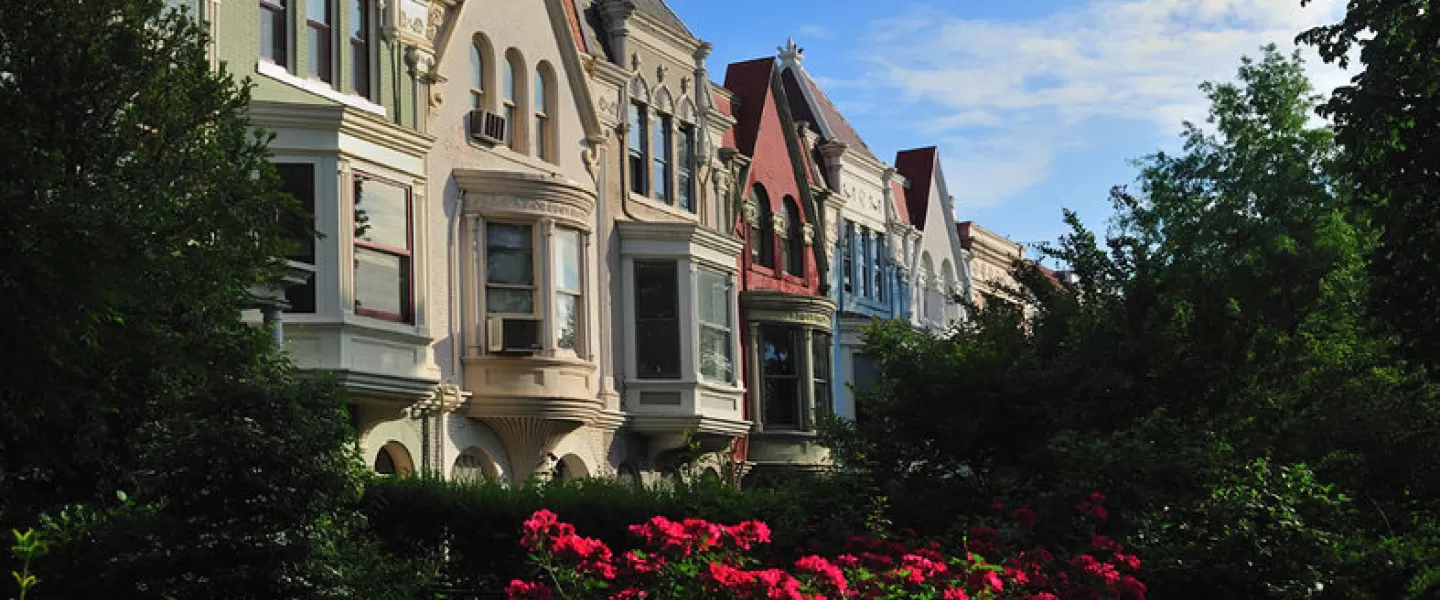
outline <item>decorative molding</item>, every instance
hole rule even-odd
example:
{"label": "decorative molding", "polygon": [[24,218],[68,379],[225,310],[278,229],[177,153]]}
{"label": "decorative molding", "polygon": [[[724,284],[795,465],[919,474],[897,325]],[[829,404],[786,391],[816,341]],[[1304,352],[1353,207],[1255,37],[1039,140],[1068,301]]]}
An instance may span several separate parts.
{"label": "decorative molding", "polygon": [[746,223],[753,228],[760,228],[759,217],[759,213],[758,208],[754,201],[750,199],[745,199],[742,205],[743,216]]}
{"label": "decorative molding", "polygon": [[822,330],[827,332],[831,331],[832,321],[836,306],[834,301],[823,297],[785,294],[776,291],[744,291],[740,295],[740,306],[746,310],[747,317],[750,322],[768,322],[800,325]]}
{"label": "decorative molding", "polygon": [[814,225],[805,222],[802,226],[802,233],[804,244],[808,246],[813,246],[815,233]]}
{"label": "decorative molding", "polygon": [[588,232],[592,229],[591,217],[596,207],[595,193],[586,187],[557,177],[507,171],[456,169],[452,175],[465,196],[465,211],[484,216],[514,216],[553,217]]}
{"label": "decorative molding", "polygon": [[782,209],[781,211],[776,211],[771,214],[771,224],[773,233],[784,239],[788,239],[788,224],[786,218],[785,213]]}

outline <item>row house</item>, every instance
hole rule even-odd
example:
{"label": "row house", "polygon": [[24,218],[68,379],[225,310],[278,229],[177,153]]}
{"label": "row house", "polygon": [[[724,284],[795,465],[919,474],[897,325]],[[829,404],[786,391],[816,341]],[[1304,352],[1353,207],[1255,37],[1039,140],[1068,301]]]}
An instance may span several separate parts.
{"label": "row house", "polygon": [[953,208],[934,148],[901,153],[894,168],[879,160],[804,70],[793,42],[776,56],[728,66],[723,86],[712,81],[707,61],[712,46],[696,37],[662,0],[254,0],[171,0],[190,7],[212,34],[214,62],[255,80],[251,122],[275,136],[270,148],[286,189],[312,212],[319,235],[287,259],[301,276],[285,294],[283,308],[247,315],[273,327],[300,368],[331,373],[349,392],[362,452],[372,468],[382,474],[433,473],[452,479],[613,476],[648,483],[696,454],[714,476],[731,459],[759,477],[813,469],[828,461],[816,438],[816,425],[826,414],[856,415],[851,389],[874,369],[860,351],[859,331],[875,319],[903,319],[934,329],[962,316],[953,301],[956,290],[970,290],[960,246],[974,239],[953,223]]}
{"label": "row house", "polygon": [[1014,306],[1021,306],[1025,303],[1019,294],[1020,284],[1012,274],[1017,262],[1025,259],[1023,245],[1012,241],[971,221],[958,223],[956,230],[963,246],[969,256],[973,281],[968,300],[980,309],[1000,303],[1008,303]]}
{"label": "row house", "polygon": [[740,218],[733,224],[735,235],[744,239],[745,250],[739,262],[743,275],[740,303],[747,390],[747,414],[753,428],[739,455],[758,478],[777,477],[826,464],[825,452],[816,442],[817,421],[832,410],[833,371],[831,367],[834,302],[827,298],[828,266],[824,252],[817,252],[825,226],[826,192],[806,148],[802,127],[793,119],[783,83],[780,62],[770,57],[729,65],[724,85],[734,93],[735,148],[750,159],[743,181],[744,198]]}

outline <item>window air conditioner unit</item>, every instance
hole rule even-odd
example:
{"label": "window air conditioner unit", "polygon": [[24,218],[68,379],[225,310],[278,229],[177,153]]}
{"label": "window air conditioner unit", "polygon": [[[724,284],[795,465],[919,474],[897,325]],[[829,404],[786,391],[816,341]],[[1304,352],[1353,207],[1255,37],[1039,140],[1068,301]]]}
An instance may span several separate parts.
{"label": "window air conditioner unit", "polygon": [[493,144],[503,144],[506,130],[506,118],[502,115],[482,109],[472,109],[469,122],[470,128],[470,135],[475,139]]}
{"label": "window air conditioner unit", "polygon": [[534,319],[514,318],[488,318],[487,323],[487,334],[488,352],[496,354],[510,354],[533,355],[543,350],[543,345],[541,341],[542,321]]}

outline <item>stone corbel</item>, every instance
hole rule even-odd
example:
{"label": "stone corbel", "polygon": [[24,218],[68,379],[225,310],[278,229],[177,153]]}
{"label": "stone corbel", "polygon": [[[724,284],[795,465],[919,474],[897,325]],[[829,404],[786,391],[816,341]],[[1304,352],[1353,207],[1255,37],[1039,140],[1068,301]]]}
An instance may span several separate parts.
{"label": "stone corbel", "polygon": [[788,238],[788,225],[785,214],[784,212],[776,212],[771,215],[773,232],[782,239]]}
{"label": "stone corbel", "polygon": [[813,225],[809,223],[804,223],[802,226],[802,235],[805,246],[813,246],[814,240],[815,230]]}
{"label": "stone corbel", "polygon": [[753,201],[747,199],[743,203],[742,208],[744,221],[752,228],[760,228],[759,218],[758,209],[756,205]]}

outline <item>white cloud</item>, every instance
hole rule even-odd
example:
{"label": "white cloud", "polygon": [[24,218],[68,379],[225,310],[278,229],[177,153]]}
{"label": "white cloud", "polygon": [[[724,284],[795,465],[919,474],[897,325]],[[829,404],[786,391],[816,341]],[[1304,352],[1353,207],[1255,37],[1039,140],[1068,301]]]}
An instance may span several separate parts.
{"label": "white cloud", "polygon": [[[1100,119],[1120,119],[1144,124],[1158,135],[1178,131],[1181,120],[1204,120],[1206,103],[1196,86],[1203,81],[1232,79],[1242,55],[1256,56],[1261,45],[1274,42],[1288,53],[1295,35],[1308,27],[1336,21],[1343,13],[1342,0],[1319,0],[1303,9],[1298,0],[1096,0],[1031,21],[965,20],[932,5],[872,24],[866,53],[874,59],[868,77],[875,87],[866,93],[902,99],[907,105],[895,111],[913,121],[909,128],[932,138],[944,136],[955,141],[942,145],[955,194],[962,205],[985,206],[1002,202],[1045,180],[1059,154],[1075,147],[1079,129]],[[1317,89],[1328,91],[1349,77],[1305,52]]]}

